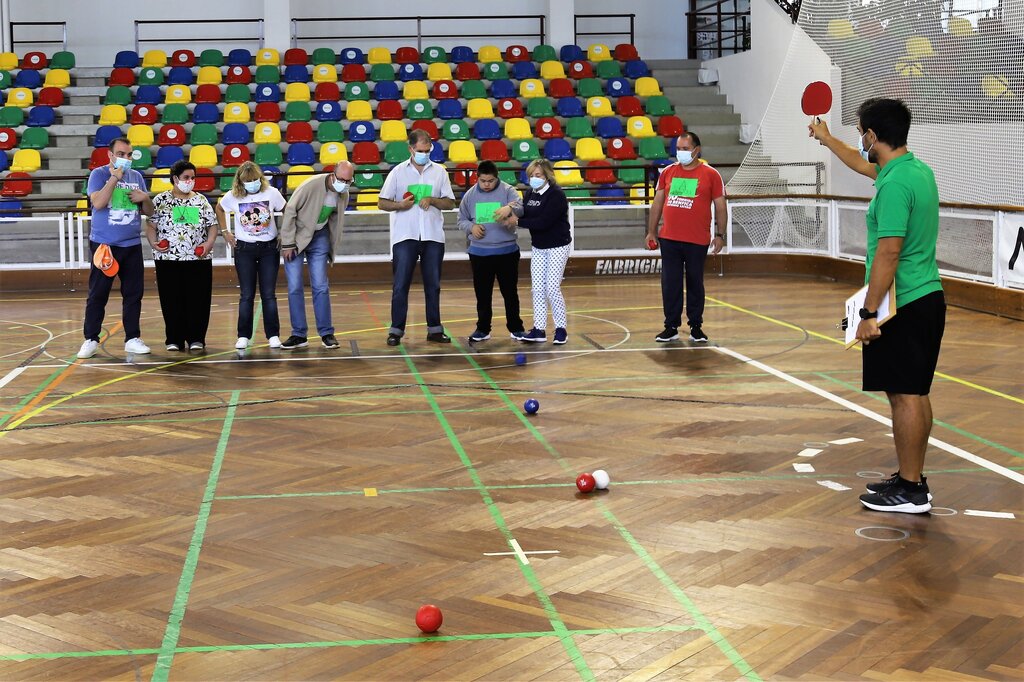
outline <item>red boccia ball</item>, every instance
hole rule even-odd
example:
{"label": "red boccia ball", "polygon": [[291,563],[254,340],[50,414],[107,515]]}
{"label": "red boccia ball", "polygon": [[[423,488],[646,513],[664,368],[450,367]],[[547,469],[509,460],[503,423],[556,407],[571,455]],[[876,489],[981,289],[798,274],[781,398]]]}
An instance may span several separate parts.
{"label": "red boccia ball", "polygon": [[427,604],[420,607],[417,612],[415,620],[418,628],[425,633],[434,633],[441,627],[443,620],[443,616],[439,607],[431,604]]}
{"label": "red boccia ball", "polygon": [[169,240],[167,239],[162,239],[157,244],[158,248],[162,249],[166,249],[169,248]]}
{"label": "red boccia ball", "polygon": [[200,256],[201,257],[204,253],[205,252],[204,248],[201,244],[200,246],[195,247],[194,252],[196,256]]}
{"label": "red boccia ball", "polygon": [[576,482],[577,488],[584,493],[590,493],[596,488],[596,481],[591,473],[582,473],[577,477]]}

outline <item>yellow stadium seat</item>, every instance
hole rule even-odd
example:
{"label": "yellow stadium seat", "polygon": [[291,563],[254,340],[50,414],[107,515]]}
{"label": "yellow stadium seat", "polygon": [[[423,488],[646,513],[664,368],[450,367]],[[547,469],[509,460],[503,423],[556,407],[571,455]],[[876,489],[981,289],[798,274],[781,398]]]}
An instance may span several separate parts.
{"label": "yellow stadium seat", "polygon": [[256,125],[254,131],[254,140],[255,144],[279,144],[281,141],[281,131],[279,125],[273,122],[263,122]]}
{"label": "yellow stadium seat", "polygon": [[312,74],[314,83],[333,82],[337,82],[338,78],[338,74],[335,65],[331,64],[320,64],[313,67],[313,71]]}
{"label": "yellow stadium seat", "polygon": [[172,188],[172,184],[169,179],[170,168],[162,168],[155,171],[149,183],[149,189],[151,193],[159,193],[171,190]]}
{"label": "yellow stadium seat", "polygon": [[582,138],[576,141],[575,151],[575,155],[578,159],[586,161],[601,160],[605,159],[605,155],[600,141],[596,138]]}
{"label": "yellow stadium seat", "polygon": [[637,96],[645,97],[662,95],[662,91],[658,82],[654,77],[642,77],[637,79],[634,86]]}
{"label": "yellow stadium seat", "polygon": [[503,62],[503,56],[501,50],[495,46],[488,45],[480,47],[478,51],[478,61],[482,63]]}
{"label": "yellow stadium seat", "polygon": [[373,114],[370,103],[367,101],[356,101],[348,102],[345,118],[350,121],[368,121],[373,119]]}
{"label": "yellow stadium seat", "polygon": [[607,45],[599,43],[589,45],[587,53],[587,57],[589,61],[594,62],[607,61],[613,59],[612,53],[611,52]]}
{"label": "yellow stadium seat", "polygon": [[310,90],[308,84],[303,82],[288,83],[285,90],[285,102],[306,102],[310,101]]}
{"label": "yellow stadium seat", "polygon": [[12,52],[0,53],[0,70],[11,71],[19,68],[19,61],[17,55]]}
{"label": "yellow stadium seat", "polygon": [[154,133],[152,128],[148,125],[139,124],[130,126],[127,132],[127,138],[134,147],[148,147],[154,144]]}
{"label": "yellow stadium seat", "polygon": [[257,53],[255,59],[255,63],[257,66],[266,65],[276,66],[280,64],[280,56],[278,50],[271,48],[262,48]]}
{"label": "yellow stadium seat", "polygon": [[218,162],[216,148],[211,145],[196,145],[191,148],[189,155],[189,161],[199,168],[212,168],[216,166]]}
{"label": "yellow stadium seat", "polygon": [[920,58],[933,56],[934,52],[931,43],[927,37],[920,36],[916,36],[907,39],[906,44],[906,49],[907,55]]}
{"label": "yellow stadium seat", "polygon": [[465,140],[452,141],[448,149],[448,160],[455,163],[476,163],[478,159],[475,147],[472,142]]}
{"label": "yellow stadium seat", "polygon": [[854,37],[855,33],[852,23],[849,19],[842,18],[840,19],[833,19],[828,22],[827,30],[830,37],[834,39],[842,40]]}
{"label": "yellow stadium seat", "polygon": [[100,111],[99,125],[112,125],[119,126],[124,124],[127,119],[127,115],[125,107],[121,105],[104,105]]}
{"label": "yellow stadium seat", "polygon": [[347,150],[344,144],[336,142],[322,144],[319,154],[319,162],[323,165],[329,165],[348,160]]}
{"label": "yellow stadium seat", "polygon": [[222,74],[219,67],[211,66],[204,66],[199,68],[196,81],[198,85],[207,84],[220,84],[222,81]]}
{"label": "yellow stadium seat", "polygon": [[148,67],[161,68],[167,66],[168,58],[166,52],[159,50],[149,50],[144,53],[142,63],[143,68]]}
{"label": "yellow stadium seat", "polygon": [[609,100],[605,97],[592,97],[587,100],[587,115],[594,117],[601,117],[613,115],[613,110]]}
{"label": "yellow stadium seat", "polygon": [[472,119],[477,119],[494,118],[494,114],[491,100],[480,98],[469,100],[467,107],[467,116]]}
{"label": "yellow stadium seat", "polygon": [[45,76],[44,87],[53,87],[62,88],[70,86],[70,76],[68,71],[63,69],[50,69]]}
{"label": "yellow stadium seat", "polygon": [[630,203],[634,205],[643,205],[649,202],[647,199],[648,195],[646,187],[642,184],[631,185],[629,193],[631,198]]}
{"label": "yellow stadium seat", "polygon": [[[83,198],[76,201],[76,209],[88,209],[90,208],[88,199]],[[87,210],[76,213],[77,216],[83,217],[87,217],[89,214]]]}
{"label": "yellow stadium seat", "polygon": [[1012,97],[1013,93],[1009,88],[1009,82],[1005,75],[995,75],[987,74],[982,77],[981,86],[986,96],[990,98]]}
{"label": "yellow stadium seat", "polygon": [[520,85],[520,96],[526,99],[546,96],[544,85],[542,81],[538,79],[524,79]]}
{"label": "yellow stadium seat", "polygon": [[409,81],[404,84],[403,91],[403,97],[406,101],[428,99],[429,97],[428,91],[426,85],[423,81]]}
{"label": "yellow stadium seat", "polygon": [[444,80],[452,80],[452,73],[449,64],[440,62],[428,64],[427,76],[427,80],[434,82]]}
{"label": "yellow stadium seat", "polygon": [[6,106],[21,107],[23,108],[32,106],[33,102],[33,94],[31,90],[27,88],[22,88],[13,88],[9,90],[6,102]]}
{"label": "yellow stadium seat", "polygon": [[905,78],[917,78],[923,76],[924,70],[921,62],[917,58],[910,56],[903,56],[896,61],[895,68],[898,74]]}
{"label": "yellow stadium seat", "polygon": [[626,129],[627,135],[637,138],[655,137],[656,134],[651,121],[645,116],[635,116],[627,118]]}
{"label": "yellow stadium seat", "polygon": [[391,53],[389,49],[384,47],[375,47],[370,49],[367,56],[367,60],[369,64],[388,64],[392,63]]}
{"label": "yellow stadium seat", "polygon": [[234,102],[226,105],[224,110],[223,119],[225,123],[246,123],[250,121],[250,111],[248,105],[244,103]]}
{"label": "yellow stadium seat", "polygon": [[34,149],[18,149],[15,153],[10,166],[10,171],[29,172],[34,172],[39,170],[41,166],[41,157],[39,151]]}
{"label": "yellow stadium seat", "polygon": [[358,211],[378,211],[379,192],[376,190],[360,190],[356,198],[356,207]]}
{"label": "yellow stadium seat", "polygon": [[559,186],[573,186],[583,184],[583,178],[580,171],[577,167],[576,161],[559,161],[554,164],[554,172],[556,181]]}
{"label": "yellow stadium seat", "polygon": [[408,137],[408,133],[404,122],[399,120],[388,120],[382,122],[380,130],[380,138],[382,142],[398,142],[407,141]]}
{"label": "yellow stadium seat", "polygon": [[513,118],[506,121],[504,129],[504,136],[511,140],[533,139],[533,134],[529,122],[524,118]]}
{"label": "yellow stadium seat", "polygon": [[312,177],[311,173],[315,170],[311,166],[305,165],[296,165],[289,168],[287,179],[287,189],[290,191],[297,188]]}
{"label": "yellow stadium seat", "polygon": [[173,85],[168,87],[165,93],[165,104],[175,104],[173,103],[188,104],[191,100],[191,92],[189,86],[179,85]]}
{"label": "yellow stadium seat", "polygon": [[959,37],[969,37],[974,34],[974,30],[973,26],[969,20],[963,17],[951,17],[948,21],[948,30],[950,34]]}
{"label": "yellow stadium seat", "polygon": [[563,79],[566,77],[563,64],[559,61],[546,61],[541,64],[540,71],[541,78],[546,80]]}

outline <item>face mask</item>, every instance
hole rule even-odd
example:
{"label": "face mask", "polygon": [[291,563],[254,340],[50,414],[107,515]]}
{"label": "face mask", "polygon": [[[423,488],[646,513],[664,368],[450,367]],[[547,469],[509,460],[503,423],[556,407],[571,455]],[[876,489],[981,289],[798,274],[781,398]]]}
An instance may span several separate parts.
{"label": "face mask", "polygon": [[413,157],[414,162],[418,165],[426,165],[429,160],[429,152],[423,152],[415,151]]}
{"label": "face mask", "polygon": [[243,186],[247,193],[252,194],[258,193],[262,185],[262,181],[258,180],[253,180],[255,181],[244,182]]}
{"label": "face mask", "polygon": [[347,190],[349,185],[347,182],[336,179],[334,179],[332,185],[333,189],[338,193],[342,193]]}
{"label": "face mask", "polygon": [[678,162],[682,165],[688,165],[692,163],[694,159],[693,151],[689,150],[677,150],[676,155]]}
{"label": "face mask", "polygon": [[114,168],[124,171],[130,168],[132,164],[132,160],[128,158],[114,157],[113,162]]}
{"label": "face mask", "polygon": [[868,149],[865,149],[863,145],[863,139],[864,135],[858,136],[858,150],[862,158],[866,161],[870,162],[869,155],[870,151],[873,147],[873,143]]}
{"label": "face mask", "polygon": [[529,177],[529,183],[532,189],[537,190],[542,189],[547,182],[546,178],[538,177]]}
{"label": "face mask", "polygon": [[179,181],[176,185],[178,190],[183,193],[187,194],[192,192],[194,185],[194,181]]}

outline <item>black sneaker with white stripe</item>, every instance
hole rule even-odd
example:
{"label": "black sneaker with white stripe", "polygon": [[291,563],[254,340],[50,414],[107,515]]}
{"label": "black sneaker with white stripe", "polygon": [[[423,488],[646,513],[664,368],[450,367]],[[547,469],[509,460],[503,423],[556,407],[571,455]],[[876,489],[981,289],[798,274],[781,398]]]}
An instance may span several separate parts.
{"label": "black sneaker with white stripe", "polygon": [[[881,493],[883,492],[894,484],[899,480],[899,472],[897,471],[890,476],[889,478],[883,479],[875,483],[870,483],[865,486],[868,493]],[[928,496],[928,502],[932,501],[933,497],[929,491]],[[922,483],[927,484],[927,477],[922,476]]]}
{"label": "black sneaker with white stripe", "polygon": [[930,493],[926,482],[914,483],[898,477],[898,480],[880,492],[861,495],[860,500],[865,507],[872,510],[886,512],[912,513],[916,514],[929,512],[931,508]]}

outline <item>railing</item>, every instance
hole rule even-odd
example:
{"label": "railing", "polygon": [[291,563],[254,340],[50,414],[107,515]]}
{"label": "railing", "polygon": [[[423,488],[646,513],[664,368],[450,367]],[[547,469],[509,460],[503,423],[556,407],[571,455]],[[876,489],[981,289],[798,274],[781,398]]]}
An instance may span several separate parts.
{"label": "railing", "polygon": [[798,22],[801,5],[801,0],[793,0],[791,3],[786,0],[776,0],[776,3],[790,16],[793,23],[795,24]]}
{"label": "railing", "polygon": [[709,59],[750,50],[750,12],[749,7],[744,11],[729,11],[722,9],[725,4],[736,6],[739,0],[719,0],[711,2],[704,0],[690,0],[691,9],[687,13],[688,59]]}
{"label": "railing", "polygon": [[[596,36],[606,37],[617,36],[628,36],[628,43],[635,44],[635,14],[576,14],[574,17],[574,42],[580,45],[579,38],[583,36],[591,37]],[[628,19],[629,31],[592,31],[580,32],[580,19],[587,20],[618,19]]]}
{"label": "railing", "polygon": [[[264,46],[264,19],[205,19],[200,23],[194,20],[134,20],[134,48],[137,53],[143,43],[155,43],[178,44],[204,42],[222,45],[255,43],[258,50]],[[236,26],[255,27],[256,36],[213,36],[205,37],[196,35],[197,26]],[[157,26],[163,28],[185,26],[185,31],[176,35],[173,30],[163,30],[160,37],[141,37],[141,33],[147,26]]]}
{"label": "railing", "polygon": [[[536,38],[542,44],[546,41],[545,15],[495,15],[484,17],[460,16],[410,16],[388,17],[327,17],[295,18],[291,19],[291,47],[299,47],[301,42],[321,41],[337,42],[345,41],[345,46],[376,45],[382,40],[410,40],[415,38],[417,50],[423,50],[423,39],[485,39],[494,40],[498,39],[493,29],[494,21],[502,22],[500,37],[502,42],[515,42],[511,39]],[[341,35],[337,33],[310,35],[302,29],[314,23],[336,24],[340,22],[344,26],[352,25],[357,31],[351,35]],[[537,22],[535,30],[517,32],[506,23],[512,21]],[[468,22],[474,22],[491,29],[483,32],[469,32],[457,30],[458,25],[466,26]],[[389,29],[387,33],[367,32],[371,23],[400,27]],[[428,32],[424,29],[437,22],[449,30],[439,32]]]}
{"label": "railing", "polygon": [[[61,50],[67,50],[67,24],[63,21],[57,21],[37,22],[27,21],[25,22],[10,22],[8,29],[8,42],[10,46],[10,51],[14,52],[18,52],[17,47],[19,44],[36,46],[47,45],[61,45]],[[60,39],[17,39],[15,33],[16,28],[27,28],[30,27],[59,27]]]}

